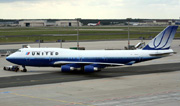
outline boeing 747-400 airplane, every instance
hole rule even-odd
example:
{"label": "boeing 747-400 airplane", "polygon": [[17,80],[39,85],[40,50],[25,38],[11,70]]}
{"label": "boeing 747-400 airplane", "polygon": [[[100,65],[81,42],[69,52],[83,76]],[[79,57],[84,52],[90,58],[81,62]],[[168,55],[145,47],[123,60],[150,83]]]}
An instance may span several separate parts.
{"label": "boeing 747-400 airplane", "polygon": [[161,58],[167,56],[175,52],[171,49],[170,50],[170,46],[177,30],[178,26],[168,26],[146,45],[144,48],[135,50],[76,50],[57,48],[26,48],[20,49],[16,52],[7,57],[6,59],[10,62],[20,65],[24,68],[23,71],[25,72],[28,70],[24,67],[27,66],[48,67],[61,67],[61,71],[63,72],[67,72],[72,71],[81,70],[85,72],[90,72],[99,71],[104,68],[110,66],[117,66],[130,65],[141,62],[149,60]]}

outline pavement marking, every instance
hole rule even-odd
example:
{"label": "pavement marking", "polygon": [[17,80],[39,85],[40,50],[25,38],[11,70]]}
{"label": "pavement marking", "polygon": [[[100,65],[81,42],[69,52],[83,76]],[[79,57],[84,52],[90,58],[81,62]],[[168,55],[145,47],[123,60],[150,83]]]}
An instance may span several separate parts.
{"label": "pavement marking", "polygon": [[67,101],[54,99],[46,98],[36,97],[34,96],[24,95],[16,93],[8,93],[10,94],[18,96],[31,98],[36,99],[46,100],[50,101],[54,101],[58,102],[71,104],[76,105],[90,106],[96,106],[94,105],[90,105],[82,103],[75,102],[71,102]]}
{"label": "pavement marking", "polygon": [[8,94],[12,92],[9,91],[4,91],[6,92],[1,92],[1,94]]}

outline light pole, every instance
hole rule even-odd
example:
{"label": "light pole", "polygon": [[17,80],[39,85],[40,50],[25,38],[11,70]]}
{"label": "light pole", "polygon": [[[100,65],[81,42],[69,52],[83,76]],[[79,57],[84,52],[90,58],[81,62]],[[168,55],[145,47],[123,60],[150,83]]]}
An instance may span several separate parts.
{"label": "light pole", "polygon": [[56,41],[60,43],[60,48],[62,48],[62,39],[59,39]]}
{"label": "light pole", "polygon": [[[58,40],[59,43],[60,41],[60,48],[62,48],[62,40],[62,36],[60,37],[61,39]],[[61,35],[61,32],[60,33]]]}
{"label": "light pole", "polygon": [[60,44],[60,48],[62,48],[62,40],[61,38]]}
{"label": "light pole", "polygon": [[127,18],[128,22],[128,49],[130,49],[130,30],[129,25],[131,18]]}
{"label": "light pole", "polygon": [[81,18],[76,18],[77,22],[77,51],[79,48],[79,20],[81,20]]}
{"label": "light pole", "polygon": [[40,42],[41,44],[40,36],[39,38],[39,49],[40,47]]}

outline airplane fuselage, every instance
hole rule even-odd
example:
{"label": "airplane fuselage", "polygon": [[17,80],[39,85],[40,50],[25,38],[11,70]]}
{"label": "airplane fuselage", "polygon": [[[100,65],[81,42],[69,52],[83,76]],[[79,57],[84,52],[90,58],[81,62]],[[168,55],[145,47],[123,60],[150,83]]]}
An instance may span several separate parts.
{"label": "airplane fuselage", "polygon": [[55,62],[61,62],[59,61],[68,62],[78,62],[97,63],[117,65],[125,64],[129,64],[131,62],[135,62],[132,64],[136,63],[153,59],[160,58],[163,56],[150,56],[150,54],[155,54],[159,53],[172,52],[172,50],[75,50],[56,48],[23,48],[25,49],[21,49],[17,52],[7,57],[7,60],[13,63],[25,66],[45,66],[45,67],[49,66],[56,67]]}

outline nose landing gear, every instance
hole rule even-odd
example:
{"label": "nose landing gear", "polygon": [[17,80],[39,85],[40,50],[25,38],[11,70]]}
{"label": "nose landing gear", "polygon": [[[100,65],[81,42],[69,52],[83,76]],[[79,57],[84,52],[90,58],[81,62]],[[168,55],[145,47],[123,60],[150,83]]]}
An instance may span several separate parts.
{"label": "nose landing gear", "polygon": [[23,68],[22,72],[27,72],[27,70],[25,66],[22,66]]}

